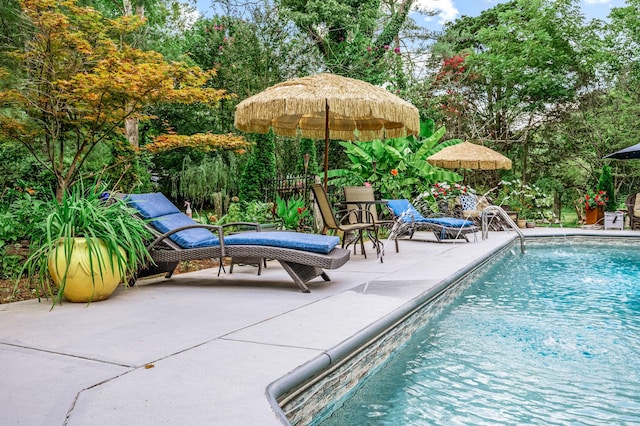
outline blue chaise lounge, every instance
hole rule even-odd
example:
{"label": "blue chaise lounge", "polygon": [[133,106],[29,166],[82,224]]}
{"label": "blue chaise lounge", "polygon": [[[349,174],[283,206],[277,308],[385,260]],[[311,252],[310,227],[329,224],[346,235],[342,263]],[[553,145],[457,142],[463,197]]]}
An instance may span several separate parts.
{"label": "blue chaise lounge", "polygon": [[285,231],[272,231],[268,232],[250,231],[225,236],[221,226],[200,224],[182,212],[161,193],[125,195],[128,205],[136,209],[141,217],[148,222],[156,238],[149,244],[148,248],[155,265],[149,265],[139,272],[137,277],[166,273],[166,279],[170,277],[180,261],[211,258],[218,259],[225,257],[274,259],[279,262],[302,291],[308,294],[309,290],[305,283],[319,276],[326,281],[330,280],[324,269],[338,269],[350,259],[350,251],[339,247],[340,241],[338,237]]}
{"label": "blue chaise lounge", "polygon": [[396,223],[393,228],[399,230],[395,232],[394,238],[397,238],[399,233],[408,232],[412,239],[414,231],[422,228],[432,230],[438,241],[449,240],[454,240],[459,238],[463,238],[468,241],[468,234],[478,232],[478,227],[474,225],[472,221],[458,218],[448,217],[426,217],[422,214],[406,199],[399,199],[395,200],[387,200],[387,206],[393,215]]}

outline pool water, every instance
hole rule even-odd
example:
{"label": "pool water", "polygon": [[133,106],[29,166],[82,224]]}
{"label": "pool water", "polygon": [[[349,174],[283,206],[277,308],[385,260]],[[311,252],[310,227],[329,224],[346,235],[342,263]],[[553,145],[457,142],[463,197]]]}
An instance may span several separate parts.
{"label": "pool water", "polygon": [[628,246],[568,244],[545,246],[528,245],[526,255],[513,251],[491,266],[437,317],[424,326],[411,340],[374,374],[344,400],[339,402],[335,411],[318,424],[324,425],[481,425],[486,424],[605,425],[640,424],[640,249]]}

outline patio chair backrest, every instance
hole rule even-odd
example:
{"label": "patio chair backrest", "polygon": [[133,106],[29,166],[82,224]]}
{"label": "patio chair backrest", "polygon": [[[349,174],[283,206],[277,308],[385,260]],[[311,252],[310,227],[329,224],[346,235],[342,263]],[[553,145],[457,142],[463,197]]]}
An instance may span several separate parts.
{"label": "patio chair backrest", "polygon": [[332,229],[338,229],[339,225],[336,219],[334,214],[327,194],[324,188],[321,184],[312,184],[311,189],[313,193],[315,201],[318,207],[322,217],[324,223],[327,228]]}
{"label": "patio chair backrest", "polygon": [[400,217],[404,214],[407,215],[401,219],[405,222],[416,221],[424,221],[425,219],[423,215],[406,199],[397,199],[395,200],[387,200],[387,205],[391,210],[396,217]]}
{"label": "patio chair backrest", "polygon": [[[372,187],[364,186],[348,186],[343,188],[346,204],[347,202],[347,209],[352,210],[367,209],[356,203],[366,201],[375,201],[375,195]],[[369,210],[374,222],[378,222],[377,210],[375,205],[370,205]],[[358,221],[359,215],[353,213],[348,216],[349,223],[357,223]],[[365,219],[369,218],[368,215]],[[351,202],[356,204],[349,203]]]}
{"label": "patio chair backrest", "polygon": [[473,195],[462,195],[459,197],[463,212],[464,211],[472,211],[477,209],[477,203],[476,196],[472,194]]}
{"label": "patio chair backrest", "polygon": [[[155,230],[161,234],[183,227],[197,224],[197,222],[183,213],[169,200],[161,193],[145,193],[141,194],[130,194],[125,196],[125,200],[129,206],[135,208],[143,219],[146,219]],[[218,246],[220,243],[218,236],[209,230],[202,228],[188,229],[172,234],[169,238],[179,245],[183,249]]]}

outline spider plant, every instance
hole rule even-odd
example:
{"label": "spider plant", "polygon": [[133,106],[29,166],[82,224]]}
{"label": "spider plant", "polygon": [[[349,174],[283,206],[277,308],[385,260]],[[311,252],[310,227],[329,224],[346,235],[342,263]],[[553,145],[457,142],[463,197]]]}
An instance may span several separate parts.
{"label": "spider plant", "polygon": [[[127,206],[121,198],[108,196],[105,185],[95,185],[88,189],[81,181],[68,190],[60,202],[53,198],[48,216],[32,235],[32,245],[35,249],[26,262],[22,270],[37,281],[38,289],[52,298],[54,304],[61,303],[71,268],[70,262],[73,255],[80,245],[75,242],[74,238],[85,238],[89,264],[84,266],[91,274],[91,280],[95,290],[96,278],[108,273],[119,275],[120,280],[126,282],[127,277],[135,274],[139,267],[150,261],[150,256],[144,244],[151,236],[143,221],[135,215],[136,211]],[[52,257],[60,254],[64,256],[66,263],[63,267],[51,261]],[[51,277],[59,279],[55,286],[51,285]]]}

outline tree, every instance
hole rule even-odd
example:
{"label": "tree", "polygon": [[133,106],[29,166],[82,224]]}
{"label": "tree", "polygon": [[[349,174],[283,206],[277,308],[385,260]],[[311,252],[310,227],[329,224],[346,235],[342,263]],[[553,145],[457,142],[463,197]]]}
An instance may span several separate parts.
{"label": "tree", "polygon": [[284,15],[292,20],[301,32],[308,37],[324,60],[324,67],[330,72],[363,80],[376,85],[398,80],[391,77],[390,67],[402,71],[394,66],[394,57],[402,53],[399,36],[406,22],[414,0],[386,1],[383,6],[381,0],[350,0],[344,1],[308,0],[277,0],[276,4],[280,7]]}
{"label": "tree", "polygon": [[615,211],[617,207],[616,196],[612,177],[611,172],[611,168],[607,165],[603,165],[601,173],[598,183],[597,191],[604,191],[607,196],[607,202],[605,206],[605,211]]}
{"label": "tree", "polygon": [[267,187],[267,183],[274,180],[276,177],[275,157],[274,150],[275,148],[273,131],[265,134],[258,134],[252,135],[255,139],[256,144],[255,148],[252,152],[242,176],[240,184],[240,198],[244,201],[263,200],[265,195],[262,190]]}
{"label": "tree", "polygon": [[435,80],[434,93],[445,93],[441,97],[448,128],[457,132],[449,136],[465,139],[488,139],[500,143],[505,151],[520,152],[522,176],[526,180],[529,145],[536,129],[574,101],[578,92],[593,82],[594,73],[592,60],[595,47],[594,27],[583,25],[583,18],[574,0],[513,0],[485,11],[477,18],[465,17],[446,27],[444,36],[435,49],[443,59],[442,67]]}
{"label": "tree", "polygon": [[635,161],[622,161],[603,159],[604,155],[640,142],[637,129],[640,124],[640,60],[638,53],[640,46],[640,33],[638,25],[640,21],[640,1],[630,0],[625,7],[612,9],[610,23],[603,26],[599,33],[604,34],[604,44],[599,46],[600,41],[597,37],[585,42],[592,44],[592,53],[582,59],[595,63],[598,69],[597,78],[591,80],[588,90],[583,90],[573,103],[561,111],[556,111],[553,121],[546,122],[539,136],[541,143],[535,143],[536,149],[531,168],[545,171],[548,176],[554,176],[561,182],[564,189],[561,193],[570,202],[589,188],[595,187],[603,166],[610,165],[614,185],[613,194],[626,194],[635,192],[640,181],[640,164]]}
{"label": "tree", "polygon": [[[215,70],[207,71],[179,62],[168,63],[158,52],[138,50],[122,40],[126,34],[139,28],[142,23],[139,18],[130,16],[108,19],[93,9],[79,6],[75,0],[21,0],[22,12],[30,25],[28,40],[20,50],[11,55],[21,64],[20,69],[10,71],[0,69],[0,78],[4,83],[0,91],[0,136],[22,143],[40,164],[55,176],[57,183],[56,196],[60,199],[69,186],[80,176],[84,165],[97,147],[121,137],[120,129],[128,117],[148,119],[142,112],[148,105],[161,102],[200,103],[206,108],[231,97],[224,90],[203,88],[204,84],[215,75]],[[217,148],[238,149],[243,140],[236,136],[200,135],[201,141]],[[185,141],[175,137],[165,141],[165,148]]]}
{"label": "tree", "polygon": [[[174,0],[83,0],[90,5],[103,12],[104,16],[115,17],[137,17],[146,24],[129,33],[125,39],[131,45],[144,50],[153,49],[162,52],[168,52],[171,38],[166,35],[179,30],[184,30],[189,9],[186,5]],[[132,114],[127,117],[124,122],[124,135],[132,146],[138,147],[140,142],[139,125],[139,118]],[[127,107],[131,108],[136,107],[132,104]]]}

